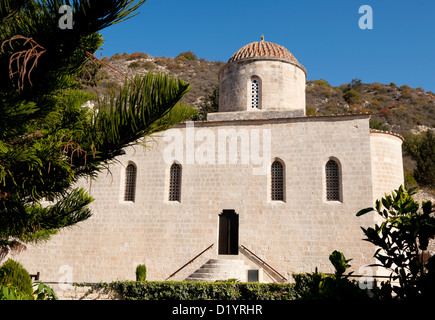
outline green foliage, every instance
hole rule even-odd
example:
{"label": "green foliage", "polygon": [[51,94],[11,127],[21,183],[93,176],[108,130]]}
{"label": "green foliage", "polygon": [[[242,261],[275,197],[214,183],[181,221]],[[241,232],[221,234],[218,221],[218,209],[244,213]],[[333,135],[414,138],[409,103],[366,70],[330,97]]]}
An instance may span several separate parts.
{"label": "green foliage", "polygon": [[318,85],[327,87],[331,87],[331,86],[327,81],[323,79],[318,79],[320,80],[315,80],[314,83]]}
{"label": "green foliage", "polygon": [[420,209],[420,204],[413,199],[414,189],[406,189],[402,186],[397,190],[393,191],[391,195],[387,195],[376,202],[375,208],[367,208],[358,212],[357,217],[373,211],[379,215],[383,221],[373,227],[362,228],[367,240],[378,247],[374,256],[380,263],[375,265],[383,267],[391,271],[390,279],[399,281],[399,286],[393,286],[391,280],[384,284],[384,297],[389,287],[399,299],[410,299],[418,297],[425,293],[422,289],[422,284],[428,276],[434,276],[428,274],[428,263],[423,261],[422,257],[429,244],[429,240],[435,238],[435,220],[433,207],[431,201],[423,202]]}
{"label": "green foliage", "polygon": [[37,282],[37,287],[33,293],[34,294],[25,293],[21,292],[17,287],[10,285],[0,285],[0,300],[58,300],[58,298],[52,289],[47,285],[41,282]]}
{"label": "green foliage", "polygon": [[229,282],[205,282],[169,281],[159,282],[155,281],[149,282],[140,282],[126,281],[124,282],[115,282],[110,284],[111,287],[121,294],[124,299],[129,300],[285,300],[295,298],[293,291],[293,284],[277,284]]}
{"label": "green foliage", "polygon": [[[0,268],[0,285],[6,286],[10,286],[14,287],[17,291],[26,295],[32,295],[33,293],[31,277],[27,271],[22,265],[22,264],[11,259],[8,259]],[[12,289],[11,293],[14,291]]]}
{"label": "green foliage", "polygon": [[136,281],[143,282],[141,281],[146,281],[146,266],[141,264],[136,267]]}
{"label": "green foliage", "polygon": [[414,174],[413,170],[405,170],[404,173],[404,184],[407,189],[414,188],[418,186],[418,184],[415,178],[414,179]]}
{"label": "green foliage", "polygon": [[389,131],[387,126],[386,126],[381,122],[375,119],[371,118],[369,122],[370,128],[372,129],[385,131]]}
{"label": "green foliage", "polygon": [[351,261],[351,259],[346,259],[343,253],[342,253],[338,251],[334,251],[329,257],[330,262],[331,262],[335,269],[335,278],[337,279],[346,278],[351,274],[344,276],[345,271],[352,266],[347,263]]}
{"label": "green foliage", "polygon": [[33,293],[34,296],[36,300],[58,300],[58,298],[52,288],[46,284],[42,282],[38,281],[37,283],[36,281],[37,287]]}
{"label": "green foliage", "polygon": [[350,89],[343,93],[343,97],[348,104],[351,105],[356,104],[360,104],[362,103],[362,99],[360,93],[354,89]]}
{"label": "green foliage", "polygon": [[293,278],[295,279],[295,293],[299,299],[306,300],[348,300],[353,301],[368,300],[369,296],[365,290],[360,289],[357,282],[349,280],[351,273],[344,275],[347,269],[351,267],[348,263],[352,260],[346,259],[342,252],[335,251],[328,257],[335,269],[334,275],[330,275],[319,273],[317,269],[312,273],[293,274]]}
{"label": "green foliage", "polygon": [[356,78],[352,79],[350,83],[347,85],[351,88],[357,91],[360,91],[362,89],[363,85],[362,81],[360,79]]}
{"label": "green foliage", "polygon": [[306,115],[309,116],[313,116],[317,115],[317,113],[316,109],[311,107],[307,107],[306,110]]}
{"label": "green foliage", "polygon": [[[83,74],[87,72],[91,76],[87,85],[94,84],[92,80],[98,74],[100,61],[92,54],[100,47],[103,41],[99,31],[134,15],[136,11],[145,1],[106,0],[103,7],[100,0],[80,1],[71,1],[74,19],[74,29],[62,29],[58,27],[59,7],[65,3],[60,0],[14,2],[12,7],[3,3],[0,7],[0,19],[8,19],[10,23],[0,24],[0,42],[3,46],[0,52],[0,115],[0,258],[5,256],[11,249],[23,248],[24,244],[47,240],[61,229],[72,226],[91,217],[89,205],[93,200],[84,189],[75,188],[76,181],[84,177],[94,178],[118,156],[124,153],[123,149],[128,146],[143,144],[146,136],[166,129],[193,116],[197,112],[179,101],[191,89],[188,83],[162,75],[149,74],[135,77],[131,82],[127,78],[124,86],[101,97],[96,97],[77,89],[83,85]],[[41,205],[42,199],[55,199],[50,205]],[[90,100],[97,101],[93,107],[84,106]]]}
{"label": "green foliage", "polygon": [[411,156],[417,163],[416,168],[414,172],[414,176],[417,182],[422,185],[432,188],[435,188],[435,135],[432,131],[428,130],[428,131],[421,133],[417,135],[411,134],[405,136],[404,148]]}
{"label": "green foliage", "polygon": [[34,300],[33,296],[22,292],[20,290],[13,286],[9,285],[1,285],[0,283],[0,300]]}
{"label": "green foliage", "polygon": [[321,290],[322,284],[326,278],[332,277],[332,275],[328,275],[318,272],[317,267],[314,272],[310,273],[306,273],[292,274],[295,281],[295,287],[294,289],[297,296],[300,299],[306,300],[319,299],[321,298]]}
{"label": "green foliage", "polygon": [[192,52],[191,51],[187,51],[179,54],[176,58],[177,59],[184,59],[194,61],[198,60],[197,56]]}
{"label": "green foliage", "polygon": [[128,65],[128,68],[135,69],[146,69],[152,71],[155,67],[154,63],[150,61],[134,61]]}
{"label": "green foliage", "polygon": [[219,104],[219,84],[216,84],[212,91],[207,91],[204,101],[199,107],[198,114],[193,117],[192,118],[193,121],[206,121],[207,119],[207,114],[209,113],[218,112]]}

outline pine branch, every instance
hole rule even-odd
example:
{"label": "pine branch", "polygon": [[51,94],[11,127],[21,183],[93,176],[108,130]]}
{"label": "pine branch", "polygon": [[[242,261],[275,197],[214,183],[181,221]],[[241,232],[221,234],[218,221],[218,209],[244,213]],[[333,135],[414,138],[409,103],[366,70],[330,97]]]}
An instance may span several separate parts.
{"label": "pine branch", "polygon": [[90,136],[100,156],[96,161],[105,161],[123,153],[125,147],[140,143],[138,140],[150,135],[167,129],[174,125],[187,120],[198,112],[193,108],[178,101],[190,90],[190,85],[181,80],[169,77],[165,74],[155,74],[151,72],[145,75],[138,75],[134,78],[133,83],[127,82],[118,95],[107,95],[98,101],[91,127]]}

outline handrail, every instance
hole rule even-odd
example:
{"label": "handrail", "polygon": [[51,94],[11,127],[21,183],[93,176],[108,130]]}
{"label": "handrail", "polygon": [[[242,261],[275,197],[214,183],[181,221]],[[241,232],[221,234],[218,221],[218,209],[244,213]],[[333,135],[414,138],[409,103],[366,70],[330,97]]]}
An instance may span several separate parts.
{"label": "handrail", "polygon": [[165,281],[171,278],[172,277],[184,268],[191,263],[205,252],[213,247],[214,244],[211,244],[210,246],[205,249],[200,253],[184,265],[168,277]]}
{"label": "handrail", "polygon": [[262,259],[255,254],[243,245],[240,245],[241,248],[245,250],[252,255],[261,262],[265,265],[275,273],[279,276],[286,281],[288,279],[283,276],[271,266]]}

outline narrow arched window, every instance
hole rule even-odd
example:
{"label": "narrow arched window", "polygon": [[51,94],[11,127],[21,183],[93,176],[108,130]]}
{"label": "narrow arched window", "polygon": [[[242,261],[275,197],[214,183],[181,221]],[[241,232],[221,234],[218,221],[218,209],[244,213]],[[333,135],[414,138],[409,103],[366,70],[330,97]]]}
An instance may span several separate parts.
{"label": "narrow arched window", "polygon": [[125,174],[125,184],[124,201],[130,201],[134,202],[135,200],[136,180],[136,175],[137,171],[135,166],[133,164],[129,164],[126,169]]}
{"label": "narrow arched window", "polygon": [[260,107],[260,81],[257,79],[252,79],[251,82],[251,108],[254,109],[259,109]]}
{"label": "narrow arched window", "polygon": [[181,196],[181,173],[182,175],[181,165],[177,164],[173,164],[170,169],[170,174],[169,195],[169,201],[176,201],[180,202]]}
{"label": "narrow arched window", "polygon": [[282,163],[278,161],[274,161],[272,164],[271,169],[271,200],[274,201],[284,201],[284,168]]}
{"label": "narrow arched window", "polygon": [[329,160],[326,164],[325,168],[326,180],[326,200],[329,201],[340,201],[340,185],[339,166],[337,162],[333,160]]}

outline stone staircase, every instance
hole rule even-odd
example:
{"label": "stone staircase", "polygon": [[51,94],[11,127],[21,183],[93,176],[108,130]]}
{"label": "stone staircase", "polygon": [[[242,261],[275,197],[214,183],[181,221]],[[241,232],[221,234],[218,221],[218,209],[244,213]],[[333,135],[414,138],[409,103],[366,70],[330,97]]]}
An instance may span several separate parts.
{"label": "stone staircase", "polygon": [[247,270],[250,268],[246,265],[244,260],[236,259],[218,259],[211,259],[208,261],[193,273],[184,280],[189,281],[207,281],[226,280],[235,278],[240,281],[245,282],[247,281]]}

